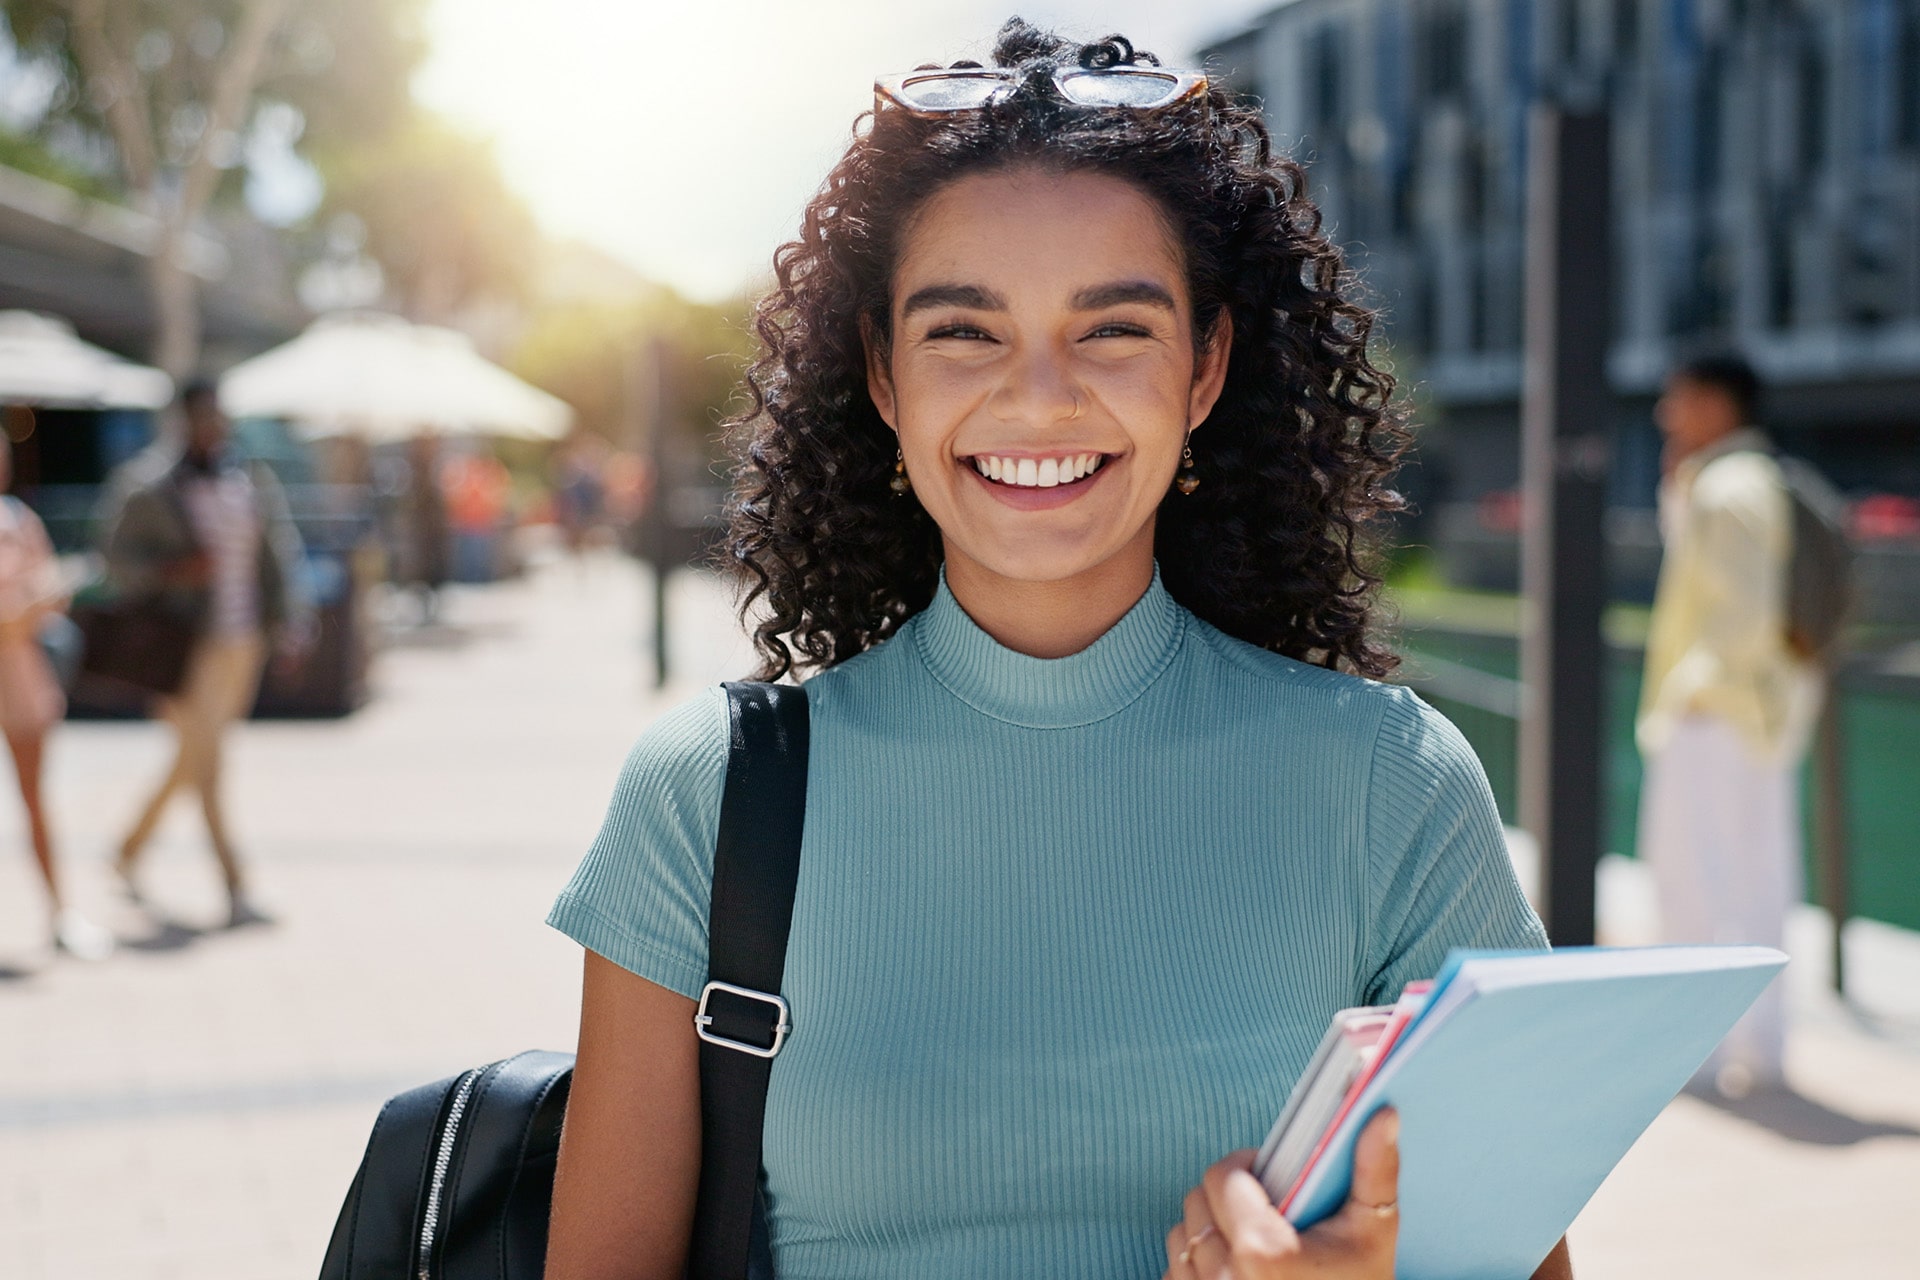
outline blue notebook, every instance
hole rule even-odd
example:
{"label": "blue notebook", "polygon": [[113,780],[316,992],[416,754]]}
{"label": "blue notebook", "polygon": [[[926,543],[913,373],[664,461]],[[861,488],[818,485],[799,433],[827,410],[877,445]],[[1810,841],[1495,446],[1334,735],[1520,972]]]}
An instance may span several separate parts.
{"label": "blue notebook", "polygon": [[1396,1272],[1420,1280],[1526,1280],[1608,1174],[1786,963],[1787,956],[1770,948],[1747,946],[1671,946],[1635,948],[1577,948],[1548,952],[1456,951],[1447,958],[1425,1010],[1395,1045],[1302,1183],[1288,1216],[1302,1228],[1339,1210],[1350,1187],[1354,1143],[1366,1120],[1382,1106],[1393,1105],[1401,1114],[1400,1232]]}

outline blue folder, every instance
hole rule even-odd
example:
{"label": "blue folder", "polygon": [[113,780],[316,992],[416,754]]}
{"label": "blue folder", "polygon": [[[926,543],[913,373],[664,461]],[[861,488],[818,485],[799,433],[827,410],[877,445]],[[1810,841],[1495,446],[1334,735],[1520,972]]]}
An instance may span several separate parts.
{"label": "blue folder", "polygon": [[1782,952],[1754,946],[1674,946],[1635,948],[1573,948],[1551,952],[1456,951],[1447,958],[1423,1015],[1407,1029],[1307,1176],[1288,1214],[1302,1228],[1337,1211],[1349,1193],[1354,1143],[1367,1118],[1389,1104],[1401,1114],[1400,1234],[1395,1273],[1407,1280],[1526,1280],[1623,1156],[1787,962]]}

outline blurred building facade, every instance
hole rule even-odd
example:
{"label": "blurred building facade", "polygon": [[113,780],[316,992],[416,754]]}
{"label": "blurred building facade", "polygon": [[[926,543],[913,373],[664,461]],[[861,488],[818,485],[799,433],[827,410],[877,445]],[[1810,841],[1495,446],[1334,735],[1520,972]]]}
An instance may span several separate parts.
{"label": "blurred building facade", "polygon": [[1292,0],[1206,53],[1231,86],[1261,103],[1277,143],[1305,162],[1327,222],[1384,308],[1396,360],[1424,387],[1438,429],[1425,449],[1428,508],[1448,532],[1470,535],[1465,510],[1517,485],[1528,107],[1542,96],[1576,106],[1604,104],[1612,119],[1616,243],[1615,341],[1609,362],[1621,416],[1615,488],[1627,542],[1650,550],[1651,525],[1631,512],[1651,506],[1659,449],[1649,410],[1661,374],[1677,351],[1709,339],[1738,345],[1768,378],[1768,425],[1857,498],[1879,493],[1920,499],[1920,0]]}

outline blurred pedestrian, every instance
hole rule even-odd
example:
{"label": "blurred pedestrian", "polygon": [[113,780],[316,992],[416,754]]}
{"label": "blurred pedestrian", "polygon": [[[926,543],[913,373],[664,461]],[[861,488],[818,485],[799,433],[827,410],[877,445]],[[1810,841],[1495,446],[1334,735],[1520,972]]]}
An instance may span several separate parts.
{"label": "blurred pedestrian", "polygon": [[211,382],[193,382],[178,399],[182,433],[130,461],[109,481],[103,549],[109,582],[118,594],[158,597],[178,616],[191,619],[198,633],[179,692],[160,698],[159,709],[178,737],[175,759],[119,848],[114,870],[137,900],[137,865],[172,796],[183,787],[198,792],[210,842],[225,881],[231,926],[266,920],[247,895],[244,870],[228,829],[221,794],[224,736],[229,726],[251,709],[269,646],[284,665],[296,667],[312,642],[313,623],[300,572],[302,549],[284,494],[268,467],[235,461],[229,451],[231,429]]}
{"label": "blurred pedestrian", "polygon": [[452,540],[453,577],[458,581],[472,583],[494,582],[501,574],[501,542],[506,522],[512,482],[507,466],[489,452],[472,452],[451,460],[444,469],[444,488]]}
{"label": "blurred pedestrian", "polygon": [[440,592],[450,578],[451,531],[443,482],[439,436],[425,430],[408,443],[406,486],[400,497],[398,514],[399,548],[398,582],[413,592],[419,604],[421,622],[430,624],[437,620]]}
{"label": "blurred pedestrian", "polygon": [[[1760,385],[1751,365],[1735,354],[1691,358],[1670,374],[1654,413],[1666,441],[1659,511],[1665,550],[1654,605],[1636,736],[1645,762],[1638,845],[1655,877],[1665,940],[1781,945],[1786,911],[1801,897],[1798,768],[1820,700],[1818,670],[1788,642],[1787,588],[1793,533],[1791,500],[1769,442],[1754,424]],[[1729,1093],[1784,1085],[1785,1001],[1777,982],[1702,1068],[1702,1079]]]}
{"label": "blurred pedestrian", "polygon": [[[41,789],[44,749],[49,734],[65,714],[65,697],[40,638],[41,628],[64,608],[67,595],[45,528],[33,511],[18,499],[9,495],[0,501],[0,727],[15,765],[32,850],[47,891],[54,948],[86,961],[103,958],[113,950],[113,936],[67,904],[58,873],[54,844],[45,813]],[[0,433],[0,492],[10,485],[12,459],[10,442]]]}
{"label": "blurred pedestrian", "polygon": [[567,549],[577,557],[597,538],[606,516],[606,488],[604,470],[607,447],[596,437],[581,432],[560,448],[554,462],[552,485],[555,515]]}

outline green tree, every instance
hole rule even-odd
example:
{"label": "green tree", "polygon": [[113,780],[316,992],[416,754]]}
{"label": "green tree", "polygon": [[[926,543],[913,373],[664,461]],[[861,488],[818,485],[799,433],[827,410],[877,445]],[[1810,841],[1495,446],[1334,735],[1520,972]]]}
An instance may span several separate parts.
{"label": "green tree", "polygon": [[76,126],[112,150],[128,203],[152,216],[156,230],[147,261],[154,320],[154,362],[178,378],[194,371],[202,340],[199,285],[187,262],[187,238],[242,161],[246,137],[265,107],[289,108],[300,114],[300,145],[337,144],[384,130],[408,104],[408,80],[424,49],[418,24],[419,0],[151,0],[3,0],[0,5],[21,55],[59,71],[61,83],[36,131]]}
{"label": "green tree", "polygon": [[[675,434],[670,451],[680,457],[718,458],[718,422],[734,408],[740,376],[754,347],[744,325],[746,303],[722,307],[691,302],[665,287],[648,286],[629,299],[569,299],[536,307],[509,365],[521,376],[568,401],[576,411],[579,426],[623,447],[636,446],[653,393],[644,380],[658,376],[661,420]],[[652,350],[661,351],[663,368],[647,367]]]}
{"label": "green tree", "polygon": [[449,323],[468,305],[487,300],[519,301],[525,298],[540,238],[532,215],[504,180],[490,144],[460,130],[433,114],[417,108],[402,123],[368,144],[334,150],[320,159],[327,188],[326,211],[354,215],[366,229],[366,251],[378,261],[403,312],[419,322]]}

